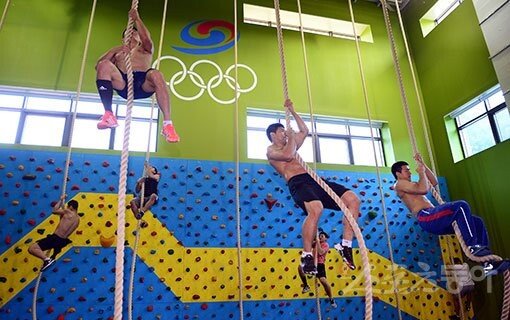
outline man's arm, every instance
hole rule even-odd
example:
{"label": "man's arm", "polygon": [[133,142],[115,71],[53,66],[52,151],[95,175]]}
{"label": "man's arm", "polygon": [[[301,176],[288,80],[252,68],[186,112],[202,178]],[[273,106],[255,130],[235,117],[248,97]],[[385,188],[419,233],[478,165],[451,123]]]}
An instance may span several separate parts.
{"label": "man's arm", "polygon": [[329,246],[326,242],[324,248],[319,242],[318,249],[318,253],[319,255],[323,255],[327,253],[329,250]]}
{"label": "man's arm", "polygon": [[145,179],[143,176],[141,179],[140,177],[137,181],[135,189],[138,194],[141,190],[143,184],[145,180]]}
{"label": "man's arm", "polygon": [[104,60],[108,60],[112,62],[114,64],[116,63],[115,58],[115,56],[116,54],[124,49],[124,47],[125,46],[121,45],[112,48],[102,55],[97,61],[96,66],[96,70],[97,68],[97,63]]}
{"label": "man's arm", "polygon": [[143,49],[149,53],[152,53],[153,49],[153,43],[151,38],[150,33],[144,24],[138,13],[137,9],[131,9],[129,13],[130,16],[133,20],[140,36],[140,41],[141,39]]}
{"label": "man's arm", "polygon": [[438,183],[437,177],[436,176],[432,171],[424,162],[420,153],[416,153],[415,157],[414,158],[418,163],[422,164],[425,169],[425,174],[428,180],[433,187],[435,187]]}
{"label": "man's arm", "polygon": [[419,163],[417,171],[419,175],[419,182],[413,182],[405,180],[398,180],[395,186],[395,191],[399,192],[418,195],[426,195],[429,190],[429,183],[425,173],[425,169],[423,165]]}
{"label": "man's arm", "polygon": [[292,101],[289,99],[285,101],[285,106],[290,112],[294,118],[297,124],[299,131],[295,133],[295,137],[296,149],[298,149],[301,147],[309,132],[309,130],[305,123],[299,115],[295,112],[294,107]]}
{"label": "man's arm", "polygon": [[56,203],[53,208],[52,213],[53,214],[60,215],[61,217],[64,213],[65,209],[63,208],[64,202],[66,196],[64,195],[62,195],[58,201]]}

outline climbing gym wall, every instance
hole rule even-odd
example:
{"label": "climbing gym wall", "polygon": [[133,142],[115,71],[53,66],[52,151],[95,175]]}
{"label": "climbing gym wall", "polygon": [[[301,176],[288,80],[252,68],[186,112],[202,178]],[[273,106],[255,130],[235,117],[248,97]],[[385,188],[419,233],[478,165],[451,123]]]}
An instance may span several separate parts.
{"label": "climbing gym wall", "polygon": [[[242,292],[244,319],[312,319],[317,317],[317,307],[314,290],[303,295],[297,271],[301,244],[301,228],[305,215],[293,202],[283,179],[268,165],[244,163],[240,167],[240,187],[242,263],[238,266],[236,243],[237,239],[235,163],[226,162],[186,160],[155,158],[151,161],[162,174],[159,186],[159,203],[142,217],[148,226],[141,228],[132,294],[134,319],[239,319],[238,267],[242,268],[243,285]],[[70,239],[74,242],[63,250],[55,264],[43,273],[36,298],[38,319],[110,319],[113,315],[115,276],[115,241],[119,156],[73,153],[69,174],[67,201],[74,198],[79,202],[80,226]],[[389,231],[394,259],[398,266],[392,275],[381,202],[376,175],[372,173],[324,171],[321,175],[350,187],[362,200],[360,224],[369,250],[374,291],[374,319],[398,319],[397,301],[393,291],[394,278],[399,289],[398,301],[403,319],[447,319],[454,314],[454,296],[448,292],[442,265],[442,251],[438,237],[422,232],[391,190],[394,178],[385,174],[382,179]],[[0,245],[0,319],[31,319],[34,288],[41,262],[26,252],[29,245],[54,230],[59,217],[50,215],[52,206],[61,194],[65,154],[56,152],[2,149],[0,153]],[[325,299],[320,299],[320,311],[323,319],[358,319],[364,316],[364,291],[359,252],[355,249],[356,270],[352,271],[343,264],[338,253],[332,248],[326,260],[327,273],[338,307],[334,310]],[[124,308],[127,308],[130,266],[137,222],[126,208],[126,239]],[[341,213],[325,209],[319,225],[330,234],[329,244],[331,248],[342,236]],[[128,203],[131,198],[136,179],[143,173],[143,157],[130,157],[128,173]],[[325,297],[323,288],[317,290],[321,298]]]}

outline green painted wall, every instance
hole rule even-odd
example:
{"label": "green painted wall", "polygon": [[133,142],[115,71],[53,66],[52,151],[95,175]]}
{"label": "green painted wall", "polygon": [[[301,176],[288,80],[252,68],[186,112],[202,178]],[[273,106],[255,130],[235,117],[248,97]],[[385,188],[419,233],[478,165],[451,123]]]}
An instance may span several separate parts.
{"label": "green painted wall", "polygon": [[[92,1],[76,0],[43,1],[39,0],[15,0],[11,3],[3,29],[0,34],[0,84],[76,91],[81,60]],[[354,41],[307,34],[306,41],[312,92],[314,113],[357,118],[367,118],[364,103]],[[235,160],[235,106],[217,104],[206,93],[193,102],[172,97],[172,115],[183,142],[173,145],[160,143],[157,155],[192,159]],[[361,1],[354,5],[356,21],[371,25],[375,43],[361,43],[372,118],[389,122],[396,158],[411,154],[403,113],[381,9],[372,3]],[[255,107],[282,110],[283,98],[276,33],[276,29],[242,23],[242,0],[239,4],[239,62],[248,65],[258,74],[258,85],[253,91],[241,95],[239,102],[240,153],[242,161],[246,161],[245,111],[247,107]],[[234,12],[231,1],[170,1],[164,36],[163,55],[175,55],[188,66],[201,58],[215,61],[224,71],[234,63],[234,50],[206,56],[187,55],[174,50],[171,45],[183,45],[178,33],[189,22],[201,19],[220,19],[232,21]],[[99,1],[96,9],[82,91],[95,92],[95,60],[110,47],[120,43],[120,35],[126,24],[129,2]],[[289,91],[298,111],[308,113],[305,74],[299,32],[284,31]],[[341,19],[350,20],[347,2],[330,1],[303,2],[303,12]],[[149,0],[141,3],[140,12],[156,43],[159,38],[163,0]],[[182,95],[195,95],[199,90],[188,78],[177,88]],[[181,70],[177,63],[165,61],[160,68],[167,78]],[[230,99],[234,94],[224,82],[214,91],[219,98]],[[211,66],[201,65],[196,69],[206,80],[218,73]],[[240,83],[244,88],[252,84],[251,75],[240,69]],[[281,8],[297,11],[295,1],[282,1]],[[273,1],[255,0],[249,3],[271,7]],[[402,63],[407,82],[410,76],[407,64]],[[373,170],[361,167],[354,170]],[[410,98],[413,106],[416,99]]]}
{"label": "green painted wall", "polygon": [[[447,178],[450,194],[453,199],[465,199],[471,204],[473,211],[483,217],[489,232],[492,249],[503,257],[510,257],[510,238],[503,235],[510,227],[510,220],[508,216],[508,182],[510,178],[510,171],[506,165],[510,156],[510,142],[508,141],[454,164],[443,118],[442,117],[498,82],[492,65],[488,58],[489,54],[471,1],[465,1],[424,39],[421,33],[418,20],[436,1],[430,0],[423,1],[411,1],[405,12],[405,22],[417,68],[433,139],[440,174]],[[501,290],[496,290],[492,295],[484,294],[485,288],[480,285],[479,296],[475,303],[476,314],[484,314],[482,319],[497,319],[501,303]],[[500,286],[501,277],[496,283],[496,288]]]}

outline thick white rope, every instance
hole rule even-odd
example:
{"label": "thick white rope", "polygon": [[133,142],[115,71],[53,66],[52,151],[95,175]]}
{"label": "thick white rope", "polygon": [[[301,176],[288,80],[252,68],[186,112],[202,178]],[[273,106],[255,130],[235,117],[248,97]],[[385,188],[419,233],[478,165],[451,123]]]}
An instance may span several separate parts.
{"label": "thick white rope", "polygon": [[[125,61],[126,67],[128,92],[127,97],[127,106],[125,124],[123,146],[121,156],[121,165],[119,175],[118,205],[117,224],[116,260],[115,271],[115,292],[114,315],[114,320],[121,320],[123,309],[123,294],[124,262],[125,230],[125,221],[127,173],[129,153],[129,147],[130,129],[132,117],[132,111],[134,98],[133,81],[133,74],[131,62],[131,53],[125,55]],[[124,44],[128,46],[132,37],[134,22],[129,15]],[[132,0],[131,9],[137,9],[138,5],[138,0]]]}
{"label": "thick white rope", "polygon": [[370,130],[372,150],[373,151],[379,192],[381,203],[386,236],[389,252],[389,256],[391,264],[391,272],[393,284],[393,289],[399,320],[402,320],[402,314],[400,308],[400,304],[398,284],[395,275],[397,266],[394,261],[393,250],[391,242],[391,238],[388,221],[384,195],[382,184],[381,172],[375,143],[375,140],[372,128],[373,128],[370,104],[369,101],[365,75],[364,70],[363,63],[359,41],[359,37],[357,33],[355,19],[353,10],[352,1],[348,0],[349,8],[357,55],[362,87],[365,107],[368,119]]}
{"label": "thick white rope", "polygon": [[[309,113],[311,128],[312,142],[313,168],[315,172],[317,169],[317,151],[315,146],[317,145],[317,135],[314,117],[310,77],[309,72],[305,39],[302,18],[301,1],[297,0],[298,14],[299,18],[300,32],[301,44],[303,56],[303,61],[305,72],[308,105],[309,109]],[[316,302],[316,307],[318,316],[318,320],[322,320],[322,316],[318,286],[318,278],[314,277],[315,292]],[[314,260],[316,266],[318,262],[318,257],[319,239],[317,233],[316,240],[316,247],[315,249]]]}
{"label": "thick white rope", "polygon": [[[92,27],[95,15],[95,11],[97,0],[94,0],[92,5],[85,43],[83,52],[78,83],[77,90],[76,100],[73,104],[73,114],[70,127],[68,139],[68,145],[64,173],[62,188],[62,196],[66,195],[67,184],[71,159],[72,147],[72,141],[74,125],[77,115],[77,106],[79,101],[85,70]],[[40,272],[34,291],[33,307],[32,310],[33,318],[36,319],[37,317],[37,313],[36,304],[38,288],[40,284],[40,279],[43,272]],[[7,11],[7,7],[8,1],[6,5],[0,26],[3,22],[5,15]],[[61,206],[64,207],[65,205],[65,200],[61,201]]]}
{"label": "thick white rope", "polygon": [[9,7],[10,1],[11,0],[7,0],[5,4],[4,8],[0,21],[0,30],[2,29],[7,13]]}
{"label": "thick white rope", "polygon": [[[331,189],[306,163],[296,152],[296,159],[317,183],[325,190],[341,209],[352,228],[359,244],[363,267],[365,291],[365,319],[372,319],[372,286],[368,253],[361,231],[350,211],[339,197]],[[277,24],[277,31],[279,51],[281,65],[284,100],[289,100],[284,54],[283,41],[283,35],[281,25],[279,0],[274,0],[276,20]],[[286,117],[286,127],[290,128],[290,113],[287,108]]]}
{"label": "thick white rope", "polygon": [[37,296],[40,283],[42,276],[42,272],[39,272],[39,274],[37,278],[36,284],[34,288],[32,306],[32,318],[33,320],[37,320]]}
{"label": "thick white rope", "polygon": [[[408,105],[402,78],[402,73],[400,67],[396,46],[391,26],[386,0],[380,0],[382,5],[383,13],[387,31],[390,40],[395,69],[397,76],[400,88],[403,105],[408,131],[413,149],[413,153],[418,153],[415,134],[414,131],[413,124]],[[461,234],[455,221],[452,225],[464,253],[470,260],[481,263],[489,261],[501,260],[501,257],[494,255],[479,257],[472,255]],[[510,311],[510,275],[507,276],[508,270],[505,273],[504,294],[502,312],[502,319],[508,318]],[[444,202],[439,192],[436,188],[432,187],[431,190],[432,194],[439,204],[443,204]],[[413,64],[411,60],[409,64]],[[420,101],[420,97],[418,97],[418,101]],[[426,122],[423,126],[426,127]],[[430,151],[430,156],[433,154]],[[428,136],[426,133],[426,140]]]}
{"label": "thick white rope", "polygon": [[401,15],[399,1],[395,1],[398,18],[401,31],[405,49],[409,63],[413,84],[418,105],[421,117],[425,140],[429,158],[430,158],[431,168],[433,172],[437,172],[436,167],[435,159],[433,151],[433,143],[430,135],[428,123],[428,119],[423,107],[422,100],[418,86],[414,65],[410,50],[408,44],[407,37]]}
{"label": "thick white rope", "polygon": [[[134,281],[134,277],[136,266],[137,251],[140,237],[141,227],[141,220],[138,220],[135,232],[135,239],[131,264],[129,285],[128,298],[128,319],[131,320],[133,312],[133,301]],[[154,113],[156,101],[155,94],[153,94],[151,98],[151,108],[148,138],[147,146],[145,156],[145,160],[143,172],[143,176],[148,176],[144,169],[146,168],[145,164],[149,164],[150,156],[151,135],[152,133]],[[162,54],[162,50],[165,26],[168,0],[165,0],[164,4],[162,20],[160,31],[160,34],[156,64],[156,69],[159,70],[160,62],[160,58]],[[145,180],[140,191],[140,208],[143,208],[145,201]]]}
{"label": "thick white rope", "polygon": [[240,140],[239,111],[238,88],[239,90],[238,81],[238,43],[237,39],[238,33],[238,27],[237,20],[238,22],[237,0],[234,0],[234,44],[235,86],[234,90],[235,108],[235,145],[236,167],[235,171],[236,185],[235,189],[236,191],[236,234],[237,232],[236,241],[237,254],[238,272],[238,284],[239,306],[239,314],[240,320],[244,320],[243,293],[243,278],[242,259],[241,226],[241,211],[240,194],[241,190],[240,183],[241,178],[240,175]]}

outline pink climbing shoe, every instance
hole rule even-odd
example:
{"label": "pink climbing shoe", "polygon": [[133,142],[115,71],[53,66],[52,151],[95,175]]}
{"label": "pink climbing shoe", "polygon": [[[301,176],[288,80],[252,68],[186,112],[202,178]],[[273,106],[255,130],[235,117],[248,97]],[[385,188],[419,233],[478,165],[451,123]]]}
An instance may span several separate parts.
{"label": "pink climbing shoe", "polygon": [[111,111],[106,111],[104,115],[102,117],[100,121],[97,125],[97,128],[101,130],[104,129],[112,128],[116,128],[118,125],[116,117],[115,117]]}

